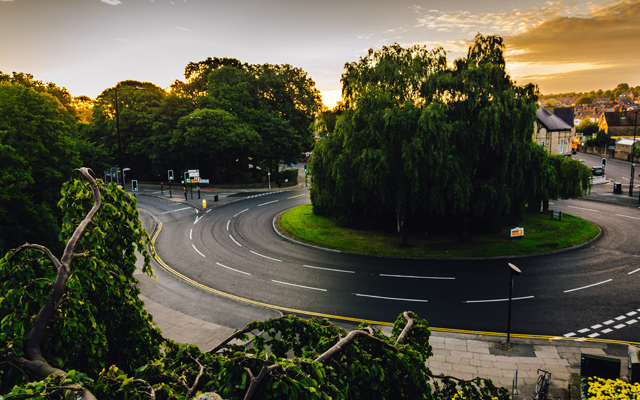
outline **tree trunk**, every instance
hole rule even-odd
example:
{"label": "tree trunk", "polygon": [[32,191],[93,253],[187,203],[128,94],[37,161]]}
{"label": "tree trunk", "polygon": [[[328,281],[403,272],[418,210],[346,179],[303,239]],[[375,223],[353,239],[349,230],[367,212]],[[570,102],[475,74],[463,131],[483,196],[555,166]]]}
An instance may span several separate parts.
{"label": "tree trunk", "polygon": [[399,234],[400,232],[401,240],[401,246],[406,247],[410,246],[409,245],[408,236],[408,231],[406,225],[406,214],[403,210],[397,213],[398,229]]}
{"label": "tree trunk", "polygon": [[460,231],[461,231],[460,242],[465,243],[469,241],[469,234],[468,213],[469,212],[465,213],[463,218]]}
{"label": "tree trunk", "polygon": [[549,211],[549,199],[550,198],[546,197],[542,200],[542,212],[545,213]]}

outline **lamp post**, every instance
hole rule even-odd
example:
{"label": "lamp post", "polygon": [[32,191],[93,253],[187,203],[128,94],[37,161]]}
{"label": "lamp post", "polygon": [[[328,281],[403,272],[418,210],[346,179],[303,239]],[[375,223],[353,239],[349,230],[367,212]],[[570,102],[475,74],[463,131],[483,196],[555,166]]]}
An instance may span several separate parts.
{"label": "lamp post", "polygon": [[511,317],[511,306],[512,300],[513,284],[514,276],[518,276],[521,274],[521,270],[517,267],[511,263],[509,263],[510,271],[510,282],[509,289],[508,312],[508,321],[507,334],[507,338],[506,342],[509,343],[510,339]]}
{"label": "lamp post", "polygon": [[[635,166],[634,160],[635,162],[635,152],[636,130],[638,110],[636,110],[634,124],[634,137],[632,145],[631,172],[630,176],[629,197],[633,197]],[[640,196],[639,198],[639,203],[640,201]]]}
{"label": "lamp post", "polygon": [[[122,157],[121,140],[119,120],[119,116],[118,93],[118,86],[114,87],[115,97],[115,111],[116,127],[118,143],[118,161],[117,182],[119,179],[119,174],[122,173],[123,179],[123,189],[124,187],[124,175]],[[123,90],[147,90],[136,86],[136,87],[125,89]]]}

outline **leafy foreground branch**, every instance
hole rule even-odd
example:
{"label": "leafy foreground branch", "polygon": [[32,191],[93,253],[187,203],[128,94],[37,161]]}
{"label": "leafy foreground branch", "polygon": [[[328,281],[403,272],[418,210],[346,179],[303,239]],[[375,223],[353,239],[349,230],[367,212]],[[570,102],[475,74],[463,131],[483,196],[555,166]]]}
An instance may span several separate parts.
{"label": "leafy foreground branch", "polygon": [[27,244],[11,251],[0,261],[0,393],[6,393],[4,399],[188,399],[192,398],[255,399],[276,398],[299,399],[441,399],[458,397],[484,399],[508,399],[507,391],[481,379],[467,381],[432,376],[425,363],[432,353],[427,322],[410,311],[399,316],[389,336],[365,323],[349,333],[325,320],[306,320],[290,315],[262,322],[252,322],[210,351],[163,339],[138,298],[137,282],[134,277],[136,250],[144,256],[144,273],[151,274],[146,246],[150,244],[148,235],[141,228],[134,199],[115,186],[102,187],[86,169],[80,169],[85,182],[76,180],[64,185],[60,205],[67,215],[60,237],[67,243],[62,257],[58,260],[46,247]]}

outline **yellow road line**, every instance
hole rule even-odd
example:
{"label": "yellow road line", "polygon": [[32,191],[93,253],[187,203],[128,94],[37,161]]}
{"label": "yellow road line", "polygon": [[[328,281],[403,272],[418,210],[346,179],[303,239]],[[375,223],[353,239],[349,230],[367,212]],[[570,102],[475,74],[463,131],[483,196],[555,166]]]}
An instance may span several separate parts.
{"label": "yellow road line", "polygon": [[[155,253],[153,258],[168,272],[192,285],[211,293],[254,305],[296,314],[300,314],[324,318],[348,321],[361,323],[365,322],[377,325],[389,326],[393,326],[394,323],[378,321],[374,321],[350,317],[327,314],[284,307],[256,301],[220,291],[202,284],[186,276],[175,270],[168,265]],[[575,341],[605,343],[640,346],[640,342],[635,342],[593,338],[567,337],[557,336],[518,334],[511,333],[510,336],[515,338],[536,339],[554,341]],[[467,334],[482,336],[506,337],[507,333],[457,329],[429,327],[430,331]],[[163,225],[162,221],[158,219],[158,225],[151,238],[152,243],[154,244],[162,229]]]}

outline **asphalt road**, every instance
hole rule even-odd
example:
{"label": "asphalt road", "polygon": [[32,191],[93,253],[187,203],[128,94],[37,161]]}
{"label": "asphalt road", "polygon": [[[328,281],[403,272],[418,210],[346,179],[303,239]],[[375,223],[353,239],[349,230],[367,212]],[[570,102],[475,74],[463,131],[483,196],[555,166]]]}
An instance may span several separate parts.
{"label": "asphalt road", "polygon": [[[555,209],[591,220],[602,228],[602,235],[598,240],[580,249],[534,257],[464,260],[422,260],[375,257],[333,252],[297,244],[277,235],[273,227],[273,218],[284,210],[310,202],[306,187],[257,195],[237,194],[237,200],[204,213],[184,204],[151,197],[139,196],[140,207],[148,210],[163,222],[163,231],[155,242],[159,255],[164,262],[197,282],[220,291],[270,305],[289,313],[291,309],[372,321],[393,322],[402,311],[414,310],[434,327],[497,332],[506,332],[509,282],[509,261],[524,271],[514,282],[511,333],[591,337],[624,340],[636,340],[640,331],[640,305],[635,295],[640,278],[637,242],[633,233],[640,223],[640,209],[584,200],[561,201],[551,205]],[[607,173],[613,173],[615,162],[607,165]]]}

